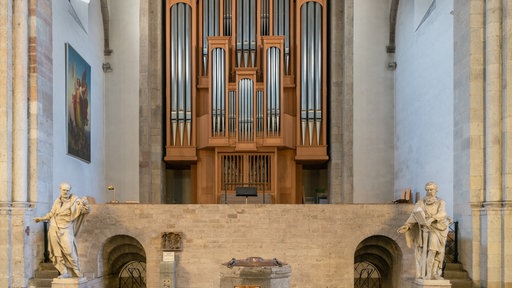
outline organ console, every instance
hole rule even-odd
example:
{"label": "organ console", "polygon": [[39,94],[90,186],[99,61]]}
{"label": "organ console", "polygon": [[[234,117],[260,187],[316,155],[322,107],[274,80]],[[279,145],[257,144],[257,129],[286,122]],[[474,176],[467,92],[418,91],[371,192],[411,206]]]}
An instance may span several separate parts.
{"label": "organ console", "polygon": [[191,169],[191,195],[194,203],[225,203],[230,195],[234,195],[237,187],[255,186],[260,195],[269,195],[268,203],[302,203],[302,165],[324,163],[328,161],[326,137],[327,113],[326,64],[326,1],[298,0],[167,0],[165,9],[166,67],[166,130],[165,162],[172,164],[184,164]]}

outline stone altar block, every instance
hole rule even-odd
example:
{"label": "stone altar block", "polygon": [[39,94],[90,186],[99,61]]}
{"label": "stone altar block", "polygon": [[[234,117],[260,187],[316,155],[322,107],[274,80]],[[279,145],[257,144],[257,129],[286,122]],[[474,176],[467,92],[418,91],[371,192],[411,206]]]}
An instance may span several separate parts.
{"label": "stone altar block", "polygon": [[222,265],[220,274],[221,278],[220,284],[220,288],[247,287],[270,288],[290,288],[290,280],[291,268],[288,264],[281,263],[275,259],[273,260],[267,260],[257,257],[251,257],[244,260],[232,260],[226,264]]}
{"label": "stone altar block", "polygon": [[88,288],[87,280],[84,276],[80,278],[61,278],[63,279],[58,278],[54,278],[52,282],[52,288]]}
{"label": "stone altar block", "polygon": [[449,280],[430,280],[416,279],[414,282],[412,287],[417,288],[449,288],[452,286]]}

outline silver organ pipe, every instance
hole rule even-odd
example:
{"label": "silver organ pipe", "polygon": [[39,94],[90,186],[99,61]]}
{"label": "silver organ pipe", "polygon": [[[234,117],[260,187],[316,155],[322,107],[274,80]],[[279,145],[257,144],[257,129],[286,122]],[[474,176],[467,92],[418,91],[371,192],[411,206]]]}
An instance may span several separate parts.
{"label": "silver organ pipe", "polygon": [[307,59],[308,61],[307,54],[308,50],[307,43],[308,39],[307,28],[307,4],[304,4],[301,9],[301,15],[302,13],[301,22],[301,71],[300,75],[301,79],[301,104],[300,108],[301,110],[300,114],[301,120],[301,139],[302,145],[305,145],[306,128],[307,118],[307,107],[308,109],[307,100],[307,85],[308,81],[307,76],[308,64]]}
{"label": "silver organ pipe", "polygon": [[274,0],[274,9],[273,13],[274,19],[274,35],[282,35],[285,37],[284,50],[285,70],[285,74],[289,74],[290,49],[290,31],[289,24],[290,14],[289,16],[290,11],[289,0]]}
{"label": "silver organ pipe", "polygon": [[256,65],[256,58],[255,60],[256,54],[256,0],[250,0],[250,28],[249,35],[250,47],[251,63],[251,67],[255,67]]}
{"label": "silver organ pipe", "polygon": [[276,47],[269,47],[267,53],[267,131],[268,135],[279,135],[280,131],[280,124],[279,126],[280,118],[280,93],[281,89],[280,58],[280,49]]}
{"label": "silver organ pipe", "polygon": [[237,34],[236,47],[237,63],[237,67],[241,67],[241,57],[243,49],[242,43],[243,39],[243,29],[242,31],[243,23],[243,17],[241,17],[242,13],[242,5],[243,1],[239,0],[237,2],[237,18],[236,22],[237,24],[237,28],[236,32]]}
{"label": "silver organ pipe", "polygon": [[274,97],[273,98],[272,79],[272,68],[273,68],[271,64],[272,60],[271,61],[272,56],[271,54],[272,50],[268,48],[267,55],[267,69],[266,73],[267,77],[267,88],[266,86],[267,92],[267,134],[269,135],[273,134],[271,129],[272,125],[272,111],[273,103],[272,101]]}
{"label": "silver organ pipe", "polygon": [[171,119],[173,139],[174,145],[177,145],[177,131],[179,131],[180,141],[180,145],[184,146],[185,133],[189,146],[191,142],[191,123],[192,119],[191,102],[192,102],[191,69],[191,7],[183,3],[176,3],[171,8],[171,60],[170,58],[171,66]]}
{"label": "silver organ pipe", "polygon": [[268,36],[269,34],[269,12],[270,14],[269,7],[269,0],[261,0],[261,36]]}
{"label": "silver organ pipe", "polygon": [[170,68],[171,86],[171,119],[172,141],[173,145],[176,145],[177,117],[177,100],[178,96],[177,89],[178,85],[177,78],[177,70],[175,69],[177,66],[176,60],[177,62],[177,39],[178,35],[177,31],[178,27],[178,21],[176,3],[171,9],[171,44],[170,50],[171,56],[170,62],[171,70]]}
{"label": "silver organ pipe", "polygon": [[203,56],[203,75],[207,75],[208,55],[208,36],[219,36],[219,0],[203,0],[203,48],[202,52]]}
{"label": "silver organ pipe", "polygon": [[306,130],[309,137],[309,145],[313,145],[313,139],[316,139],[317,146],[320,142],[320,130],[322,118],[321,108],[322,104],[321,102],[322,92],[321,86],[322,80],[322,30],[321,26],[322,20],[321,5],[315,2],[306,2],[301,8],[301,72],[301,122],[302,144],[305,145]]}
{"label": "silver organ pipe", "polygon": [[232,28],[231,29],[232,23],[231,0],[227,0],[225,1],[224,2],[224,36],[231,36],[231,32]]}
{"label": "silver organ pipe", "polygon": [[239,128],[239,141],[253,141],[253,124],[254,122],[253,117],[254,113],[253,106],[253,85],[252,80],[246,78],[239,80],[239,110],[238,114]]}
{"label": "silver organ pipe", "polygon": [[229,134],[232,135],[235,133],[236,129],[236,91],[229,91],[229,117],[228,125],[229,127]]}
{"label": "silver organ pipe", "polygon": [[185,45],[184,49],[185,55],[185,71],[184,75],[185,89],[185,129],[186,127],[188,145],[191,145],[191,138],[192,106],[192,87],[191,83],[192,79],[191,70],[192,65],[191,62],[191,24],[191,10],[189,6],[186,6],[185,11]]}
{"label": "silver organ pipe", "polygon": [[218,78],[219,92],[218,99],[220,106],[220,115],[219,119],[220,133],[225,136],[224,130],[225,116],[225,88],[226,80],[224,76],[225,74],[225,52],[223,49],[219,49],[219,58],[220,58],[218,62],[219,66],[218,65],[217,70],[219,74]]}
{"label": "silver organ pipe", "polygon": [[[178,45],[177,62],[177,73],[178,77],[177,81],[178,85],[178,123],[180,135],[180,145],[183,146],[184,118],[184,93],[185,89],[184,72],[185,72],[183,60],[184,56],[184,36],[183,25],[178,31],[178,37],[177,41]],[[178,5],[178,19],[179,23],[183,23],[184,13],[184,5]]]}
{"label": "silver organ pipe", "polygon": [[322,95],[322,11],[320,5],[316,4],[315,7],[315,42],[315,61],[316,65],[315,84],[315,107],[314,105],[315,113],[316,135],[317,145],[321,144],[320,143],[320,138],[322,115],[322,105],[321,101]]}
{"label": "silver organ pipe", "polygon": [[274,67],[275,79],[275,83],[274,87],[275,91],[275,111],[274,116],[275,114],[275,130],[276,135],[280,135],[280,101],[281,93],[280,95],[281,89],[281,75],[280,70],[281,72],[280,66],[281,62],[280,61],[280,51],[279,47],[274,49],[275,56]]}
{"label": "silver organ pipe", "polygon": [[248,67],[249,46],[250,44],[250,24],[249,15],[250,11],[249,2],[251,0],[242,0],[243,5],[243,9],[242,20],[241,18],[243,24],[244,24],[242,28],[243,30],[243,39],[242,43],[244,59],[244,63],[245,67]]}
{"label": "silver organ pipe", "polygon": [[263,133],[264,129],[264,123],[263,125],[264,120],[263,103],[264,92],[262,91],[257,91],[256,94],[256,108],[257,106],[256,113],[256,129],[257,135],[261,137]]}
{"label": "silver organ pipe", "polygon": [[225,123],[225,93],[226,89],[225,87],[226,83],[225,74],[225,53],[224,49],[220,48],[216,48],[212,50],[212,85],[211,83],[212,91],[212,132],[213,136],[225,136]]}
{"label": "silver organ pipe", "polygon": [[[256,7],[256,0],[238,0],[237,3],[237,51],[237,67],[241,67],[242,56],[243,54],[244,67],[252,67],[255,65],[256,49],[256,23],[255,19]],[[250,59],[252,63],[248,63]]]}
{"label": "silver organ pipe", "polygon": [[218,89],[216,77],[217,77],[217,72],[216,70],[218,57],[217,56],[217,50],[219,49],[213,49],[212,52],[212,73],[211,77],[212,81],[211,86],[211,104],[212,114],[211,112],[212,120],[212,135],[216,137],[217,129],[217,119],[218,115],[217,114],[218,110],[217,103],[217,89]]}
{"label": "silver organ pipe", "polygon": [[313,134],[314,112],[314,92],[315,74],[311,72],[315,71],[315,59],[314,55],[315,53],[314,49],[315,45],[314,41],[315,37],[314,24],[314,7],[312,2],[307,3],[308,25],[308,52],[309,50],[308,59],[308,91],[307,96],[308,112],[309,144],[312,145]]}
{"label": "silver organ pipe", "polygon": [[210,0],[203,0],[203,7],[202,5],[203,13],[203,42],[202,46],[203,64],[203,75],[207,75],[208,52],[208,36],[209,32],[208,27],[208,14],[209,9],[208,5]]}

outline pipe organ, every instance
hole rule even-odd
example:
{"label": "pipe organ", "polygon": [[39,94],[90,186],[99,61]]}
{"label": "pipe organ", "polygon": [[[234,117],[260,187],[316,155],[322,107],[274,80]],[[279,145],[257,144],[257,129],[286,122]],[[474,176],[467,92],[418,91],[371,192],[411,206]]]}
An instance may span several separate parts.
{"label": "pipe organ", "polygon": [[327,163],[328,159],[326,137],[327,94],[326,83],[326,0],[167,0],[165,16],[166,68],[165,162],[176,169],[191,169],[191,198],[194,203],[227,203],[238,187],[256,186],[261,203],[302,203],[302,170],[304,165]]}

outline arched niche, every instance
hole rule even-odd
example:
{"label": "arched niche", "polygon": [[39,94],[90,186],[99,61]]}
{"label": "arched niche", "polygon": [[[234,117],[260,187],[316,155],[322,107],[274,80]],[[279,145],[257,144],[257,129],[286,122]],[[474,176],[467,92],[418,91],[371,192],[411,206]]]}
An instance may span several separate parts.
{"label": "arched niche", "polygon": [[363,283],[367,283],[372,282],[372,285],[363,287],[373,287],[386,288],[399,287],[400,279],[400,274],[402,263],[402,251],[396,242],[392,239],[388,237],[380,235],[376,235],[364,239],[357,247],[354,257],[354,267],[355,271],[354,276],[355,287],[359,287]]}
{"label": "arched niche", "polygon": [[[119,287],[119,280],[121,276],[126,274],[127,269],[133,269],[143,267],[145,268],[146,260],[146,256],[144,248],[138,240],[131,236],[125,235],[115,235],[115,236],[108,238],[100,251],[101,255],[102,267],[104,278],[104,287],[110,287],[115,288]],[[145,269],[141,269],[139,272],[144,274],[140,277],[145,279]]]}

